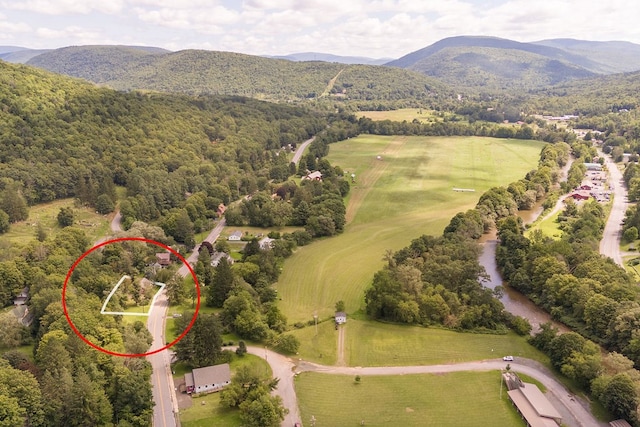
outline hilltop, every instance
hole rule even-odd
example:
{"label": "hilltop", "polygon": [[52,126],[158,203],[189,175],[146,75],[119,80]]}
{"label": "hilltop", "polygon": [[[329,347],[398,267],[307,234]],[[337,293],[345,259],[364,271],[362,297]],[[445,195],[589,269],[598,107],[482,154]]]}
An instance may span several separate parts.
{"label": "hilltop", "polygon": [[564,39],[547,40],[533,43],[525,43],[494,37],[459,36],[444,39],[422,49],[410,53],[385,65],[417,71],[429,76],[435,77],[447,84],[488,91],[503,90],[527,90],[601,75],[640,70],[640,45],[623,42],[594,42]]}
{"label": "hilltop", "polygon": [[[314,61],[297,62],[229,52],[197,50],[186,50],[175,52],[148,51],[120,46],[77,46],[58,49],[44,53],[29,60],[28,64],[54,72],[80,78],[123,91],[136,89],[163,92],[184,93],[194,95],[205,94],[238,95],[277,101],[312,99],[324,95],[336,94],[343,98],[371,100],[425,99],[452,91],[434,79],[413,71],[368,65],[355,65]],[[388,88],[388,82],[393,82],[393,88]]]}

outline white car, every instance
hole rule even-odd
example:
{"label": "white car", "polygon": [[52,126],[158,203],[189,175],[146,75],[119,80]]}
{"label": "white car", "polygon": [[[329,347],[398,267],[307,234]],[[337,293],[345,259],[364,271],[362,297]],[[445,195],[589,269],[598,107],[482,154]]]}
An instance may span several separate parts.
{"label": "white car", "polygon": [[503,359],[505,361],[514,361],[514,357],[512,356],[504,356]]}

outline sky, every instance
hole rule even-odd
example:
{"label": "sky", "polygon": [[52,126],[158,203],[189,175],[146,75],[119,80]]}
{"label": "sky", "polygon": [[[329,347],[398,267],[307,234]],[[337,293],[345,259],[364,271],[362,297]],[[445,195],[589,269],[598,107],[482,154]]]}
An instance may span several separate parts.
{"label": "sky", "polygon": [[48,49],[76,45],[124,45],[155,46],[170,50],[197,49],[228,51],[257,55],[281,55],[304,52],[316,52],[375,58],[397,58],[448,37],[463,35],[495,36],[523,42],[554,38],[570,38],[598,41],[622,40],[640,44],[640,2],[623,0],[319,0],[0,0],[0,46],[17,46],[36,49]]}

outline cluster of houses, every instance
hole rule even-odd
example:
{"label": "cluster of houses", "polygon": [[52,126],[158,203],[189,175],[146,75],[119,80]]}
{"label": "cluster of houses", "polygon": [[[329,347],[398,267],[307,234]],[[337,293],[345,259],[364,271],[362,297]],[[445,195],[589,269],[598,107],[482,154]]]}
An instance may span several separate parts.
{"label": "cluster of houses", "polygon": [[587,170],[585,177],[580,186],[575,189],[568,197],[573,199],[576,201],[584,201],[592,198],[601,203],[605,203],[610,201],[611,193],[611,189],[606,185],[607,177],[600,163],[585,163]]}

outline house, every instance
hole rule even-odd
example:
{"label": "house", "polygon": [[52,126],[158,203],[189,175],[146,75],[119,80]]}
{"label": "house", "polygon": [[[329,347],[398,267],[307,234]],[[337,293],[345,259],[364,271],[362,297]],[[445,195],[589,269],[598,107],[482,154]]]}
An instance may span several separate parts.
{"label": "house", "polygon": [[507,394],[519,413],[525,421],[527,426],[534,427],[558,427],[562,422],[562,416],[535,384],[523,382],[514,372],[504,372],[503,378],[507,387]]}
{"label": "house", "polygon": [[20,293],[14,298],[13,303],[16,306],[20,306],[25,305],[29,297],[29,289],[28,287],[24,287]]}
{"label": "house", "polygon": [[602,165],[599,163],[584,163],[584,164],[588,171],[602,171]]}
{"label": "house", "polygon": [[587,200],[591,197],[589,195],[585,195],[580,193],[574,193],[569,196],[575,200],[579,200],[577,201],[583,200]]}
{"label": "house", "polygon": [[224,364],[216,365],[193,369],[191,373],[185,374],[185,378],[186,392],[190,394],[193,393],[203,393],[219,391],[231,382],[231,375],[229,363]]}
{"label": "house", "polygon": [[322,179],[322,173],[319,171],[315,171],[307,174],[306,176],[302,177],[302,180],[312,180],[321,181]]}
{"label": "house", "polygon": [[273,242],[276,240],[268,237],[264,237],[263,239],[259,240],[259,243],[260,249],[265,250],[274,248],[273,247]]}
{"label": "house", "polygon": [[234,231],[228,238],[229,241],[240,241],[242,237],[242,232],[238,230],[236,231]]}
{"label": "house", "polygon": [[224,258],[227,260],[228,264],[233,264],[234,262],[233,258],[228,254],[224,252],[216,252],[212,255],[211,260],[211,266],[215,267],[219,264],[221,259]]}
{"label": "house", "polygon": [[335,323],[339,325],[339,324],[343,324],[346,323],[347,317],[346,313],[344,312],[336,312],[335,315]]}
{"label": "house", "polygon": [[171,264],[170,253],[168,252],[163,252],[161,253],[156,253],[156,261],[159,265],[163,267],[167,266]]}
{"label": "house", "polygon": [[588,191],[592,189],[592,186],[588,185],[589,184],[584,184],[579,187],[580,190],[586,190]]}

